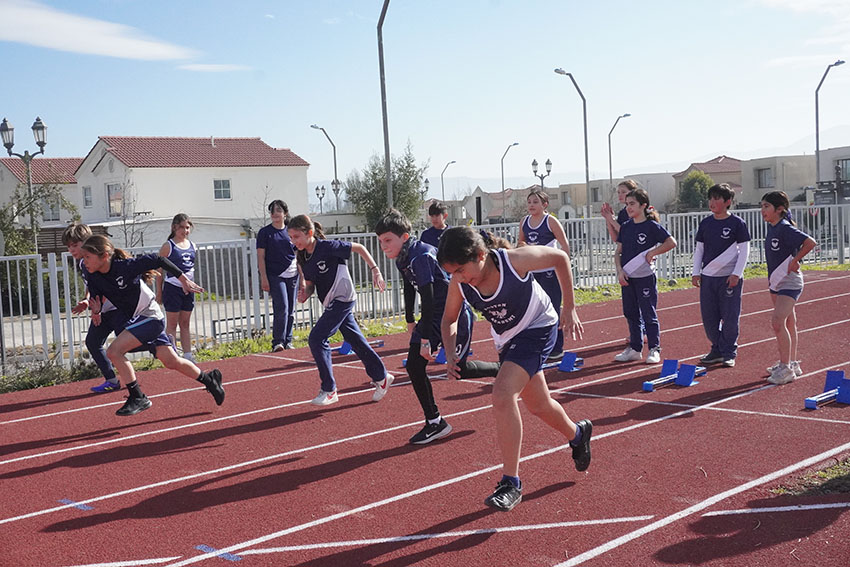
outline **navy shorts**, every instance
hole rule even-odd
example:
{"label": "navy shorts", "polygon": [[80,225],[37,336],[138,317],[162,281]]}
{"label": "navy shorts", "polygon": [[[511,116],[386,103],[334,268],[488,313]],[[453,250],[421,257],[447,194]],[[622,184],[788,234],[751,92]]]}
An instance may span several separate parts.
{"label": "navy shorts", "polygon": [[129,321],[125,329],[133,335],[142,345],[150,348],[153,353],[157,346],[170,346],[172,344],[165,332],[165,324],[164,320],[150,317],[135,317]]}
{"label": "navy shorts", "polygon": [[780,295],[789,297],[796,301],[802,293],[803,289],[782,289],[777,291],[771,290],[770,289],[770,293],[776,295]]}
{"label": "navy shorts", "polygon": [[499,353],[500,363],[512,362],[523,368],[531,377],[541,370],[543,365],[554,348],[557,335],[558,325],[552,325],[547,327],[528,329],[521,332],[510,340]]}
{"label": "navy shorts", "polygon": [[166,282],[163,285],[163,305],[166,312],[193,311],[194,307],[195,298],[193,293],[186,294],[181,286],[176,286]]}

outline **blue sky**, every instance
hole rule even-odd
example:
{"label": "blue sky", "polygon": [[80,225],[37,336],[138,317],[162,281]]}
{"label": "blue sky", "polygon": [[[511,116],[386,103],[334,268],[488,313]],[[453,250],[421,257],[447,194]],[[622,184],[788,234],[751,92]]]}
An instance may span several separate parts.
{"label": "blue sky", "polygon": [[[457,160],[445,173],[447,198],[480,184],[490,191],[500,189],[500,159],[509,143],[519,142],[504,159],[508,187],[533,184],[530,161],[551,159],[554,165],[546,185],[584,181],[584,159],[581,101],[569,79],[552,72],[558,66],[573,74],[587,99],[591,178],[608,176],[608,133],[618,116],[627,112],[612,135],[614,174],[682,170],[690,163],[723,154],[744,158],[781,153],[814,153],[814,91],[827,65],[839,59],[850,60],[850,3],[845,0],[580,1],[567,0],[392,0],[383,29],[391,151],[400,154],[409,140],[419,162],[428,162],[432,195],[439,196],[441,171],[448,161]],[[312,164],[307,175],[311,186],[333,179],[332,148],[313,122],[325,128],[337,147],[339,178],[364,166],[372,154],[384,156],[376,30],[382,0],[206,0],[92,0],[56,1],[0,0],[0,57],[4,68],[0,113],[16,126],[16,151],[35,148],[28,128],[37,114],[48,124],[48,156],[84,156],[100,135],[186,136],[258,136],[274,147],[288,147]],[[833,67],[820,92],[821,148],[850,144],[850,66]]]}

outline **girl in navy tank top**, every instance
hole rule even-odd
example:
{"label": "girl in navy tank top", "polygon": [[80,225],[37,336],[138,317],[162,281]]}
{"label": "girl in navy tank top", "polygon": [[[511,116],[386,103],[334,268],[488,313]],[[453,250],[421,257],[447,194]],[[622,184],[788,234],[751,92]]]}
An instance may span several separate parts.
{"label": "girl in navy tank top", "polygon": [[[583,328],[575,309],[570,260],[565,252],[545,246],[524,247],[513,250],[488,250],[480,234],[467,226],[447,229],[440,241],[438,261],[451,278],[441,328],[447,359],[447,372],[450,377],[459,378],[459,369],[454,355],[458,320],[465,300],[482,312],[489,322],[502,364],[495,380],[492,393],[496,422],[496,435],[503,462],[503,477],[492,494],[485,499],[485,505],[498,509],[508,511],[522,500],[522,486],[518,474],[522,434],[522,424],[518,403],[520,395],[530,411],[570,440],[576,468],[580,471],[586,470],[590,463],[591,421],[573,423],[561,405],[551,398],[541,367],[554,346],[557,328],[561,327],[575,338],[581,338]],[[564,304],[559,321],[551,302],[531,273],[540,270],[554,270],[564,291]]]}
{"label": "girl in navy tank top", "polygon": [[[161,275],[156,281],[157,301],[163,306],[166,313],[166,334],[176,339],[176,330],[180,327],[180,339],[184,359],[195,361],[192,351],[192,341],[190,329],[190,321],[194,306],[194,293],[185,293],[178,279],[160,269]],[[167,258],[181,270],[189,280],[194,281],[195,263],[197,249],[188,236],[194,225],[186,213],[178,213],[172,220],[170,235],[159,251],[159,255]]]}

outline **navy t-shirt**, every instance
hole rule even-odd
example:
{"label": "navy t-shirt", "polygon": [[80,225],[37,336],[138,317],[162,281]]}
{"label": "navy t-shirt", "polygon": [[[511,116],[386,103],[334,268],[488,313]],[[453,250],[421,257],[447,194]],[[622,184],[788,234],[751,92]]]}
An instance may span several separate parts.
{"label": "navy t-shirt", "polygon": [[803,243],[810,237],[798,229],[785,219],[774,225],[769,226],[765,238],[765,248],[770,289],[776,291],[783,289],[803,289],[803,278],[799,271],[795,272],[788,271],[790,262],[799,251]]}
{"label": "navy t-shirt", "polygon": [[654,272],[654,267],[645,261],[646,252],[667,240],[670,236],[669,232],[656,221],[648,220],[638,223],[630,219],[621,226],[617,241],[622,243],[621,265],[627,276],[636,278],[652,276]]}
{"label": "navy t-shirt", "polygon": [[295,254],[295,249],[290,240],[286,227],[279,229],[275,228],[271,223],[263,227],[258,231],[256,245],[257,249],[265,249],[265,265],[267,276],[278,276],[285,272],[292,264]]}
{"label": "navy t-shirt", "polygon": [[739,216],[731,215],[724,219],[716,219],[712,214],[701,221],[696,233],[695,241],[703,243],[703,252],[701,274],[714,277],[726,277],[732,275],[739,256],[738,244],[750,241],[751,237],[746,223]]}
{"label": "navy t-shirt", "polygon": [[354,286],[347,268],[346,261],[351,255],[352,246],[350,242],[335,240],[318,239],[313,251],[300,266],[305,280],[314,283],[318,299],[326,306],[335,300],[350,302],[355,300]]}
{"label": "navy t-shirt", "polygon": [[[154,293],[141,280],[144,273],[164,267],[169,273],[173,273],[164,263],[165,259],[156,254],[145,254],[133,258],[123,259],[112,259],[110,269],[107,273],[89,272],[88,279],[88,285],[91,296],[107,297],[117,309],[129,319],[137,316],[154,317],[162,320],[163,316],[156,302]],[[180,272],[176,270],[174,274],[179,276]],[[169,262],[170,267],[174,265]]]}
{"label": "navy t-shirt", "polygon": [[[418,292],[422,287],[432,284],[433,294],[433,311],[431,320],[439,321],[442,317],[447,297],[449,278],[437,262],[436,249],[432,246],[421,241],[411,238],[407,247],[407,254],[402,259],[401,255],[396,261],[396,265],[405,280],[413,286]],[[431,329],[422,329],[417,326],[421,336],[430,337]]]}
{"label": "navy t-shirt", "polygon": [[438,229],[432,226],[423,231],[420,237],[420,241],[430,245],[434,247],[434,248],[438,248],[440,238],[445,231],[449,228],[448,224],[444,229]]}

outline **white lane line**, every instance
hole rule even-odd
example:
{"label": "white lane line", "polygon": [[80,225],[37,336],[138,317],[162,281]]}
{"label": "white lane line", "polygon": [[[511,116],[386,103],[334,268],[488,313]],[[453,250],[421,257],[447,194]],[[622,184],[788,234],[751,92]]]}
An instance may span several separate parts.
{"label": "white lane line", "polygon": [[340,541],[301,545],[247,550],[239,553],[240,556],[265,554],[345,547],[353,547],[444,538],[454,538],[485,534],[492,534],[587,526],[632,522],[650,521],[654,516],[649,515],[637,516],[605,519],[511,526],[498,528],[484,528],[472,530],[461,530],[445,532],[356,540]]}
{"label": "white lane line", "polygon": [[798,505],[778,507],[766,507],[731,510],[722,510],[709,512],[702,515],[704,517],[739,515],[749,514],[772,513],[794,512],[814,510],[831,509],[850,508],[850,502],[842,502],[838,503],[830,503],[806,505]]}
{"label": "white lane line", "polygon": [[160,558],[136,560],[101,563],[80,565],[72,566],[75,567],[128,567],[163,564],[180,558],[182,556],[177,556],[175,557]]}
{"label": "white lane line", "polygon": [[558,567],[572,567],[578,565],[639,538],[703,510],[726,499],[756,487],[773,481],[802,469],[816,465],[831,457],[842,453],[850,449],[850,442],[813,456],[715,495],[685,509],[654,522],[589,550],[555,566]]}

